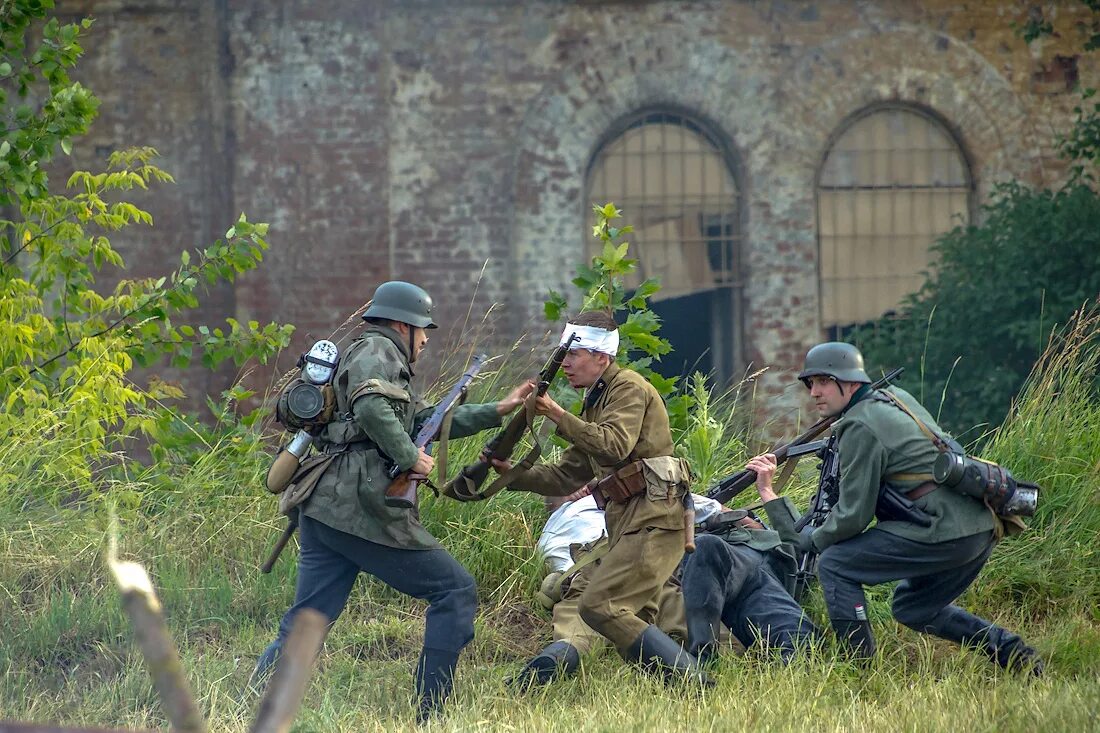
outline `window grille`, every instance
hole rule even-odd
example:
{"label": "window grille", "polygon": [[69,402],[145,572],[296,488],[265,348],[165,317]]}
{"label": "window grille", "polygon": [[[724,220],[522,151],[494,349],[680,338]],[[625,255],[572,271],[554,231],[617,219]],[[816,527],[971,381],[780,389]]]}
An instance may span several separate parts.
{"label": "window grille", "polygon": [[[591,205],[612,202],[625,213],[622,222],[632,225],[630,255],[639,261],[628,287],[634,287],[649,276],[659,278],[662,288],[652,299],[665,324],[662,333],[667,339],[691,311],[702,329],[697,346],[673,347],[687,354],[694,348],[701,352],[683,370],[712,371],[727,379],[738,360],[740,329],[735,324],[739,319],[739,196],[728,151],[706,127],[683,115],[664,111],[643,113],[628,121],[619,134],[600,147],[589,166],[587,181],[586,237],[589,257],[599,253],[601,245],[591,234],[593,220]],[[658,304],[665,302],[664,314]]]}
{"label": "window grille", "polygon": [[938,236],[969,220],[973,185],[963,152],[945,127],[925,112],[907,107],[878,107],[856,117],[839,135],[826,155],[819,177],[817,200],[821,318],[825,330],[834,334],[847,326],[877,319],[897,307],[905,295],[917,291],[925,280],[922,272],[932,268],[930,246]]}
{"label": "window grille", "polygon": [[[696,123],[680,115],[662,112],[646,114],[632,121],[622,133],[599,150],[588,173],[588,200],[590,204],[613,202],[624,212],[624,222],[634,226],[635,232],[628,237],[633,255],[639,261],[632,287],[648,277],[660,277],[662,288],[655,299],[676,297],[706,289],[734,285],[737,272],[737,189],[730,166],[719,144]],[[590,236],[594,219],[590,213],[586,237],[590,242],[589,255],[599,254],[599,242]]]}

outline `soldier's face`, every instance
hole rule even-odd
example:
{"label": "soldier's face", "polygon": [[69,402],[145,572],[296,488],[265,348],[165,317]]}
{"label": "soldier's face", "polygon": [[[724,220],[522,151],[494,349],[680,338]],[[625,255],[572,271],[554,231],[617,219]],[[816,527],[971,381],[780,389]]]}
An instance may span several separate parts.
{"label": "soldier's face", "polygon": [[610,364],[610,356],[585,349],[575,349],[569,351],[562,363],[562,370],[566,375],[571,385],[575,388],[586,388],[595,383]]}
{"label": "soldier's face", "polygon": [[429,340],[426,329],[418,327],[414,327],[409,324],[398,322],[392,324],[395,330],[407,339],[410,339],[411,333],[411,344],[412,352],[410,355],[410,363],[416,362]]}
{"label": "soldier's face", "polygon": [[823,417],[829,417],[839,414],[848,404],[854,391],[852,383],[838,382],[828,376],[818,376],[808,377],[810,394],[814,402],[817,412]]}
{"label": "soldier's face", "polygon": [[418,327],[413,327],[413,343],[415,359],[418,359],[429,340],[426,329]]}

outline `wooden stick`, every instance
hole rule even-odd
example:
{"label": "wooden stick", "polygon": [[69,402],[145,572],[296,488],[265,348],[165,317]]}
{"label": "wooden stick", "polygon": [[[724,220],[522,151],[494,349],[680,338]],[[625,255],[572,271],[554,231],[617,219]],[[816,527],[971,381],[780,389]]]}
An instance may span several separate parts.
{"label": "wooden stick", "polygon": [[50,724],[23,723],[11,721],[0,721],[0,733],[153,733],[149,731],[138,731],[131,729],[114,729],[75,727],[62,727]]}
{"label": "wooden stick", "polygon": [[296,614],[291,631],[280,654],[274,674],[249,733],[285,733],[289,731],[305,693],[322,642],[326,633],[329,621],[325,615],[313,609],[303,608]]}
{"label": "wooden stick", "polygon": [[207,733],[206,724],[196,705],[177,652],[166,625],[161,606],[144,567],[136,563],[111,560],[109,565],[121,592],[124,608],[134,628],[137,643],[142,653],[173,731],[181,733]]}

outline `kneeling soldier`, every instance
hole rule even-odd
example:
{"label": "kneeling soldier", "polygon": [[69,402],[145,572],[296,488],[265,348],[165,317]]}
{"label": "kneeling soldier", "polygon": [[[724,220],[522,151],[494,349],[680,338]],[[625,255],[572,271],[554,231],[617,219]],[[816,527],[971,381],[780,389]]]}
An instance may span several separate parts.
{"label": "kneeling soldier", "polygon": [[[933,482],[932,469],[940,452],[932,437],[944,435],[929,413],[908,393],[900,389],[871,390],[861,354],[853,345],[831,341],[814,347],[806,355],[802,379],[822,416],[841,416],[833,426],[839,458],[839,497],[821,527],[795,532],[797,514],[789,500],[778,498],[770,486],[777,464],[772,453],[756,457],[748,465],[759,474],[756,484],[767,514],[784,539],[797,543],[800,549],[819,553],[818,575],[834,631],[858,658],[870,658],[876,647],[866,613],[863,586],[900,580],[893,594],[892,613],[899,622],[918,631],[979,648],[1000,667],[1042,673],[1042,664],[1034,651],[1018,635],[953,605],[954,600],[973,582],[988,559],[996,541],[994,529],[999,520],[983,502]],[[886,491],[901,493],[909,501],[901,503],[903,515],[879,498]],[[879,521],[871,529],[867,527],[877,515]]]}
{"label": "kneeling soldier", "polygon": [[[625,659],[662,672],[669,678],[688,676],[706,682],[694,657],[653,624],[647,608],[654,608],[658,594],[681,560],[685,541],[684,497],[688,489],[689,473],[683,460],[675,457],[667,412],[659,392],[638,373],[615,364],[618,347],[617,325],[609,313],[590,312],[579,315],[564,331],[562,343],[572,334],[578,335],[562,365],[572,387],[587,389],[580,418],[567,412],[548,395],[537,398],[534,409],[557,424],[557,434],[570,443],[558,463],[537,465],[516,477],[509,488],[547,495],[569,495],[577,486],[597,477],[592,491],[599,504],[604,505],[609,548],[579,599],[579,613],[584,622],[610,641]],[[507,462],[495,462],[499,471],[511,468]]]}

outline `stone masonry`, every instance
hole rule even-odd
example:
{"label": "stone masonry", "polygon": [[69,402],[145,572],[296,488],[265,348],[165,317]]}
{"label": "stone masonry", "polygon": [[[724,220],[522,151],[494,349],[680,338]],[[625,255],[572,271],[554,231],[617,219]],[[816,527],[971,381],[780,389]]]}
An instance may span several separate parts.
{"label": "stone masonry", "polygon": [[[820,335],[814,181],[830,142],[851,115],[873,104],[897,102],[924,107],[945,121],[961,144],[982,200],[996,182],[1013,177],[1048,186],[1062,174],[1054,153],[1055,134],[1071,121],[1075,82],[1096,83],[1096,59],[1077,55],[1075,3],[1054,4],[1056,37],[1027,47],[1010,26],[1026,19],[1029,3],[986,0],[615,2],[416,0],[76,0],[59,5],[64,17],[94,16],[78,76],[104,99],[99,120],[73,153],[76,166],[96,168],[112,149],[138,144],[155,145],[178,183],[142,196],[157,226],[117,242],[138,273],[170,268],[180,248],[210,243],[244,210],[253,221],[269,221],[271,250],[262,269],[211,295],[202,317],[289,321],[298,327],[296,343],[279,368],[315,339],[324,337],[365,302],[375,285],[391,277],[419,282],[436,297],[445,330],[497,303],[495,330],[501,343],[546,331],[540,304],[548,288],[568,289],[573,264],[584,259],[584,175],[593,154],[619,120],[645,109],[679,109],[707,123],[729,146],[743,200],[744,313],[736,314],[750,364],[770,367],[761,385],[780,415],[798,411],[802,396],[789,388],[792,370]],[[195,392],[217,393],[234,375],[182,375]]]}

